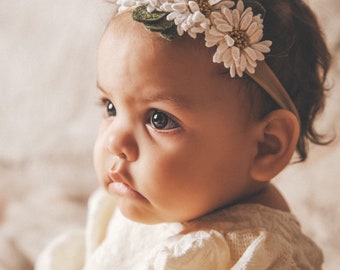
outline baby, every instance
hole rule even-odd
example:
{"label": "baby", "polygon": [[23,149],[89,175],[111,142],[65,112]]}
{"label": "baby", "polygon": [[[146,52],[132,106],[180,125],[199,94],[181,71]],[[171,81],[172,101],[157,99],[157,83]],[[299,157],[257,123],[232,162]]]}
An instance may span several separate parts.
{"label": "baby", "polygon": [[95,270],[122,269],[321,269],[323,259],[321,251],[301,230],[298,223],[281,194],[269,181],[287,166],[296,150],[301,161],[306,160],[308,140],[319,145],[323,143],[313,127],[313,121],[324,104],[324,84],[330,57],[314,15],[301,0],[246,0],[234,1],[222,0],[134,1],[118,1],[113,4],[117,13],[109,23],[100,43],[98,55],[98,87],[104,109],[104,114],[94,152],[95,169],[102,187],[90,197],[88,220],[85,232],[76,232],[65,235],[54,241],[39,258],[35,269],[91,269]]}

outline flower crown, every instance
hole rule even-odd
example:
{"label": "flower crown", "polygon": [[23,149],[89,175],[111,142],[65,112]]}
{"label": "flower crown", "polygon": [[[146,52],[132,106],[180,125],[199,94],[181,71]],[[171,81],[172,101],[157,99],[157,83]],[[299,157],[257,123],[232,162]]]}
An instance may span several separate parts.
{"label": "flower crown", "polygon": [[192,38],[196,38],[198,34],[204,34],[206,47],[211,47],[216,46],[216,51],[213,57],[213,63],[223,63],[224,67],[229,70],[229,74],[233,79],[236,75],[242,77],[245,72],[256,82],[277,102],[280,107],[292,111],[299,118],[296,108],[286,91],[276,76],[266,63],[264,53],[269,53],[272,42],[268,40],[262,40],[263,36],[263,20],[265,13],[265,9],[257,0],[240,0],[236,1],[226,0],[111,0],[115,8],[115,14],[124,12],[132,9],[132,16],[135,21],[143,23],[145,27],[151,31],[160,33],[162,37],[168,40],[172,40],[186,33]]}

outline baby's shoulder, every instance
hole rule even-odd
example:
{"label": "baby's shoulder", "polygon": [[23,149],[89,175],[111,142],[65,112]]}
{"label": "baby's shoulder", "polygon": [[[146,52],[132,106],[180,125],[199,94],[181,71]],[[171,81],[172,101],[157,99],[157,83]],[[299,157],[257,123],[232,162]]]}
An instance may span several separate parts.
{"label": "baby's shoulder", "polygon": [[240,204],[219,209],[213,212],[194,220],[185,223],[185,226],[193,230],[204,228],[211,228],[226,233],[232,233],[240,231],[264,231],[273,232],[281,234],[284,231],[300,231],[300,225],[295,216],[290,212],[276,209],[255,203],[247,203],[245,204]]}
{"label": "baby's shoulder", "polygon": [[[307,237],[301,232],[299,224],[296,219],[291,213],[273,209],[260,205],[250,204],[248,205],[240,205],[220,210],[196,220],[185,223],[183,231],[169,238],[158,246],[151,261],[149,269],[230,269],[246,269],[250,265],[256,265],[258,269],[287,269],[287,265],[292,265],[291,269],[298,269],[302,265],[311,265],[310,269],[319,269],[323,259],[319,248]],[[314,255],[310,258],[308,254]]]}

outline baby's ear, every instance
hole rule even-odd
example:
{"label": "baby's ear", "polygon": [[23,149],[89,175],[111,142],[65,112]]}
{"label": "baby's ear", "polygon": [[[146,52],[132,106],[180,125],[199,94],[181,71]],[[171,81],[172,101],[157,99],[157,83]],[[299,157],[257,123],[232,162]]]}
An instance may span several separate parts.
{"label": "baby's ear", "polygon": [[292,112],[285,110],[275,110],[267,115],[259,124],[259,128],[257,144],[257,153],[254,158],[250,173],[253,180],[260,181],[269,181],[281,171],[282,171],[291,159],[296,147],[300,131],[300,127],[299,122],[296,117]]}

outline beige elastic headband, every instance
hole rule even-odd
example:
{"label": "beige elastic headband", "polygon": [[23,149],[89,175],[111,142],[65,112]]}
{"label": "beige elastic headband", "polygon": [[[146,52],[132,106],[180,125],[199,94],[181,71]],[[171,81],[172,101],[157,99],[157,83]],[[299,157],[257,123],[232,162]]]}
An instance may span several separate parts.
{"label": "beige elastic headband", "polygon": [[288,110],[295,114],[295,115],[300,122],[298,110],[289,96],[287,92],[277,77],[268,65],[263,61],[257,63],[256,71],[252,75],[251,73],[247,73],[250,77],[264,89],[282,109]]}
{"label": "beige elastic headband", "polygon": [[143,23],[147,29],[154,32],[158,32],[164,38],[168,40],[172,40],[186,33],[192,38],[196,38],[197,34],[203,34],[205,38],[205,45],[208,47],[216,47],[216,51],[213,57],[213,63],[223,63],[232,78],[236,76],[242,77],[244,72],[247,74],[267,92],[281,108],[291,111],[299,119],[298,111],[285,89],[276,76],[266,63],[264,54],[270,52],[270,47],[273,43],[269,40],[262,40],[263,36],[263,18],[265,14],[265,9],[260,3],[255,0],[241,0],[237,1],[227,0],[110,0],[114,5],[116,13],[120,13],[126,10],[132,10],[132,16],[134,20]]}

